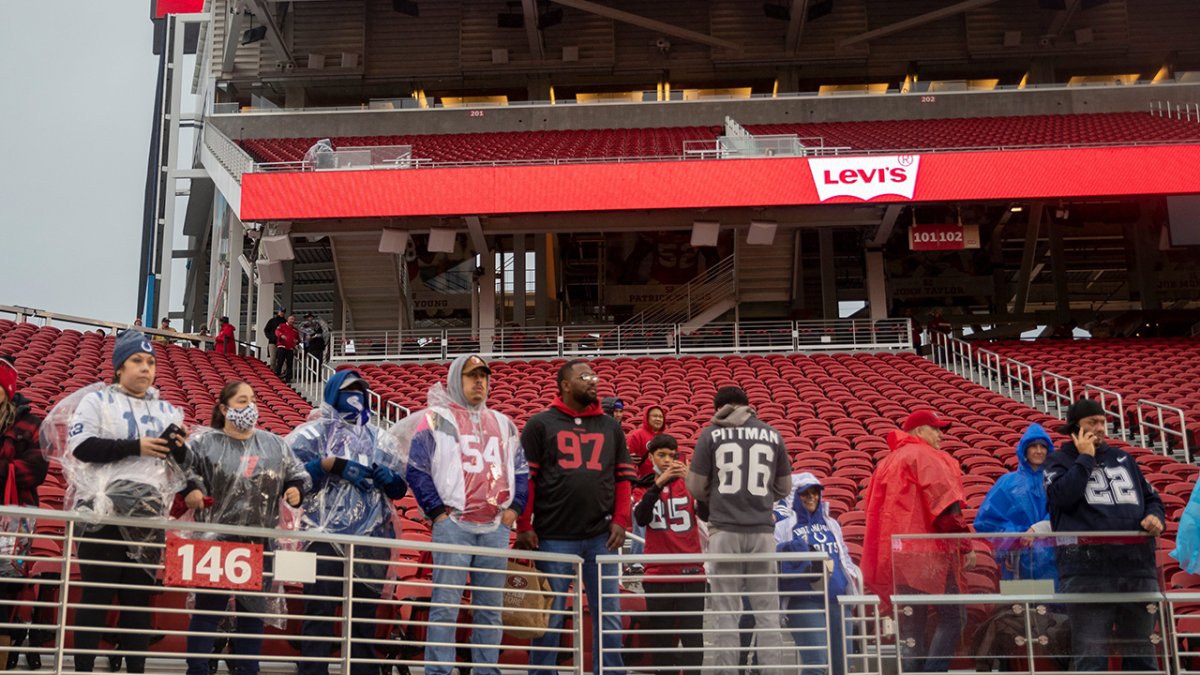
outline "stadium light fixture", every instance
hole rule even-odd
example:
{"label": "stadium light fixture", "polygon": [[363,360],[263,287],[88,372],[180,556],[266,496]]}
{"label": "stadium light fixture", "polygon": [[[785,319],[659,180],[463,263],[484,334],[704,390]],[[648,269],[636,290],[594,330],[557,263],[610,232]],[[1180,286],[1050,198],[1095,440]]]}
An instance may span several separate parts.
{"label": "stadium light fixture", "polygon": [[267,27],[264,25],[251,28],[243,32],[240,45],[244,46],[264,40],[267,34]]}
{"label": "stadium light fixture", "polygon": [[1010,208],[1010,212],[1015,213],[1020,213],[1024,210],[1022,206],[1013,206]]}
{"label": "stadium light fixture", "polygon": [[749,245],[758,245],[769,246],[773,244],[777,228],[777,223],[773,221],[751,221],[747,235],[746,243]]}
{"label": "stadium light fixture", "polygon": [[714,247],[718,245],[720,226],[720,222],[714,221],[694,221],[691,236],[691,246],[695,248],[707,246]]}

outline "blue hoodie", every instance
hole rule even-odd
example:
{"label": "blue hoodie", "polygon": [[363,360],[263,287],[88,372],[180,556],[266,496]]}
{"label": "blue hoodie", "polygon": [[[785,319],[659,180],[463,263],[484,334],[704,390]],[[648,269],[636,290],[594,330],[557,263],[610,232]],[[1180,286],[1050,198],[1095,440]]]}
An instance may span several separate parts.
{"label": "blue hoodie", "polygon": [[[1019,464],[1018,470],[998,478],[977,511],[974,523],[975,530],[980,533],[1025,533],[1036,523],[1050,520],[1043,480],[1043,469],[1054,450],[1053,442],[1044,428],[1035,423],[1028,427],[1015,449]],[[1006,579],[1055,579],[1056,575],[1052,543],[1046,542],[1020,554],[1018,570],[1005,563],[1009,550],[1018,540],[997,540],[997,558],[1001,563],[1002,577]],[[1036,441],[1044,444],[1048,450],[1046,461],[1035,470],[1028,463],[1027,448]]]}
{"label": "blue hoodie", "polygon": [[[777,552],[826,552],[833,562],[828,589],[831,606],[836,606],[832,599],[840,595],[853,594],[855,590],[851,576],[859,572],[849,558],[840,526],[830,515],[827,502],[821,501],[816,511],[811,514],[801,503],[799,494],[812,487],[821,487],[819,480],[811,473],[794,474],[791,494],[778,502],[775,509]],[[789,575],[812,574],[820,569],[812,569],[812,562],[782,562],[779,586],[780,593],[812,591],[811,579]],[[817,595],[811,599],[815,606],[823,603]]]}

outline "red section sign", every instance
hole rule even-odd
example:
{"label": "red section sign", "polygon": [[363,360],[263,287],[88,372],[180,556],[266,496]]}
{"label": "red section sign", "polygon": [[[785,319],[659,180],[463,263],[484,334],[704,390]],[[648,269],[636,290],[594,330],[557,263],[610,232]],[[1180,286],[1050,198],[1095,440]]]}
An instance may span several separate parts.
{"label": "red section sign", "polygon": [[556,165],[262,173],[246,173],[242,180],[240,216],[243,221],[442,215],[707,208],[859,203],[918,202],[1169,194],[1187,194],[1196,192],[1195,166],[1200,166],[1200,145],[1181,145],[937,153],[879,157],[840,157],[831,165],[823,158],[789,158]]}
{"label": "red section sign", "polygon": [[978,227],[974,225],[965,226],[960,224],[914,224],[910,227],[909,234],[910,250],[917,251],[978,249],[980,245]]}
{"label": "red section sign", "polygon": [[166,546],[164,585],[174,586],[247,590],[262,590],[263,548],[260,544],[186,539],[178,537],[169,537]]}

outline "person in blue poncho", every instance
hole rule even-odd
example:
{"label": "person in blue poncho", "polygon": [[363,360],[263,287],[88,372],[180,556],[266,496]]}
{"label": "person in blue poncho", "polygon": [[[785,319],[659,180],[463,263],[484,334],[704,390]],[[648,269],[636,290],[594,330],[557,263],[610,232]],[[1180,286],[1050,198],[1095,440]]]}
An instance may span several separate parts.
{"label": "person in blue poncho", "polygon": [[[1017,446],[1018,470],[998,478],[978,510],[974,523],[977,533],[1047,533],[1051,531],[1047,501],[1043,480],[1043,466],[1054,447],[1050,435],[1039,425],[1035,423],[1028,427]],[[1018,540],[1006,539],[997,544],[997,558],[1001,565],[1002,579],[1054,579],[1057,577],[1052,543],[1034,542],[1030,548],[1024,548]]]}
{"label": "person in blue poncho", "polygon": [[1188,502],[1180,517],[1178,530],[1175,543],[1175,548],[1169,555],[1179,562],[1182,570],[1190,574],[1200,574],[1200,482],[1191,494]]}
{"label": "person in blue poncho", "polygon": [[[782,562],[779,588],[785,621],[800,652],[801,675],[820,675],[826,672],[843,673],[843,640],[844,630],[838,596],[859,593],[861,588],[861,571],[851,560],[838,522],[830,515],[828,503],[821,499],[822,487],[819,479],[811,473],[792,474],[792,492],[776,504],[775,511],[775,536],[778,552],[825,552],[829,557],[828,586],[823,598],[819,580],[811,576],[821,571],[811,562]],[[827,672],[826,625],[828,629],[833,667]]]}
{"label": "person in blue poncho", "polygon": [[[304,530],[391,539],[399,535],[394,525],[394,500],[402,498],[407,490],[396,439],[371,424],[367,383],[356,370],[342,370],[331,376],[325,386],[322,406],[312,418],[289,435],[286,441],[311,478],[311,489],[303,498],[305,509],[302,525]],[[339,602],[323,598],[343,596],[343,552],[337,544],[313,541],[307,549],[318,554],[317,582],[305,585],[305,616],[332,618]],[[383,592],[380,583],[387,575],[388,547],[354,546],[353,598],[377,601]],[[350,675],[377,675],[379,666],[361,661],[376,658],[374,648],[375,624],[357,620],[350,622],[353,639]],[[303,637],[330,637],[334,634],[335,621],[312,618],[302,622]],[[327,641],[305,639],[300,646],[304,657],[328,657],[334,645]],[[376,602],[353,602],[353,619],[375,619]],[[328,662],[306,661],[299,663],[300,675],[326,675]]]}

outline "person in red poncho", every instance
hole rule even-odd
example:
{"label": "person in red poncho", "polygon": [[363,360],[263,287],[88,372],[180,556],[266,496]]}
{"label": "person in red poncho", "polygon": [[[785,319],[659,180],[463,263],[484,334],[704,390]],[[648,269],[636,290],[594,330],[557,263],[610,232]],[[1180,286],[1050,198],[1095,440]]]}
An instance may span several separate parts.
{"label": "person in red poncho", "polygon": [[[893,549],[893,535],[969,532],[961,511],[965,503],[961,480],[961,467],[951,455],[939,449],[943,431],[951,423],[926,409],[909,414],[901,430],[892,431],[887,438],[891,452],[877,467],[866,493],[866,528],[861,565],[867,588],[889,604],[892,594],[944,594],[965,591],[964,571],[974,567],[974,554],[960,540],[904,540],[898,551]],[[927,607],[918,606],[911,617],[902,618],[898,637],[915,640],[915,646],[905,648],[906,671],[947,672],[951,656],[960,641],[964,618],[961,606],[939,605],[935,607],[937,622],[932,638],[926,641]]]}

